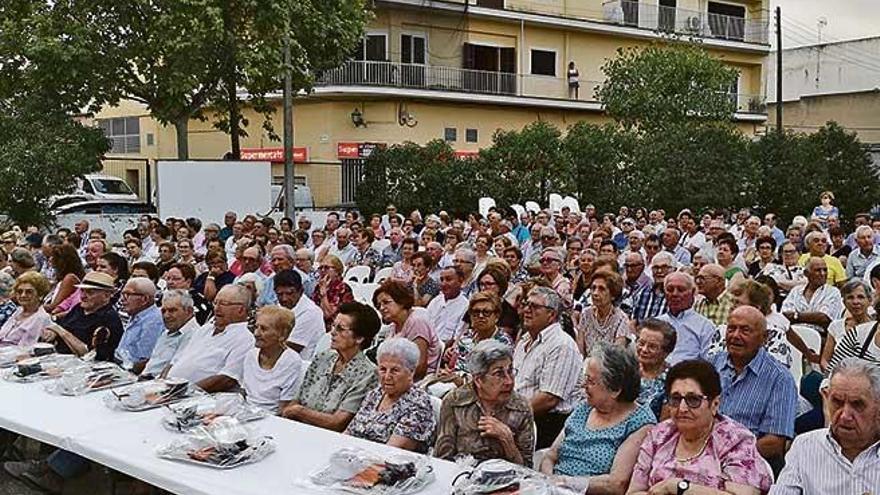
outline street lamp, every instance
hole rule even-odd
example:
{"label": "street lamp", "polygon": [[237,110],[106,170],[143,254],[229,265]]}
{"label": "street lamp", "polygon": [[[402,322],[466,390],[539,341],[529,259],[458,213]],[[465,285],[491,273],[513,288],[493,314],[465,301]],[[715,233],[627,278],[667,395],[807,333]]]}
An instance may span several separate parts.
{"label": "street lamp", "polygon": [[364,119],[363,114],[357,107],[352,112],[350,116],[352,122],[355,127],[367,127],[367,123]]}

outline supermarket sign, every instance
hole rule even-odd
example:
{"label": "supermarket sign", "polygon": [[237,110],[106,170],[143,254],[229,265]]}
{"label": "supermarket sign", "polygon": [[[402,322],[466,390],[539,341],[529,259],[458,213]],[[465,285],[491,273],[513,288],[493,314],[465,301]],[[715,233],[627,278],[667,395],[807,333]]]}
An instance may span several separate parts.
{"label": "supermarket sign", "polygon": [[337,145],[337,157],[340,159],[361,159],[369,157],[376,149],[383,149],[387,146],[386,143],[366,142],[339,142]]}
{"label": "supermarket sign", "polygon": [[[280,147],[278,148],[243,148],[241,151],[241,159],[244,161],[266,161],[276,163],[284,163],[284,148]],[[294,162],[305,163],[309,161],[309,152],[308,147],[293,147],[293,158]]]}

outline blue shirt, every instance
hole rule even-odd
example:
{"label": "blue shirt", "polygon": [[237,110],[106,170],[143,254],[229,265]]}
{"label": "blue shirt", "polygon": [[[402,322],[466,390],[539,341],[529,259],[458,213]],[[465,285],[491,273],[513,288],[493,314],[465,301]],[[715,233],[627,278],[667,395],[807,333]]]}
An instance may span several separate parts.
{"label": "blue shirt", "polygon": [[526,240],[530,239],[530,234],[529,229],[521,224],[517,224],[512,230],[512,234],[514,235],[517,240],[520,247]]}
{"label": "blue shirt", "polygon": [[749,429],[756,437],[771,434],[787,438],[794,438],[794,428],[798,399],[794,379],[788,371],[762,347],[738,377],[727,351],[723,351],[715,355],[711,361],[720,375],[722,390],[720,413],[733,419]]}
{"label": "blue shirt", "polygon": [[662,287],[655,288],[652,284],[634,293],[632,297],[632,316],[636,323],[640,324],[645,320],[649,318],[657,317],[663,314],[667,313],[668,309],[665,298],[665,293]]}
{"label": "blue shirt", "polygon": [[666,360],[671,367],[681,361],[691,359],[703,359],[707,357],[709,348],[716,331],[715,325],[709,320],[692,309],[688,308],[677,315],[666,313],[657,318],[667,322],[675,328],[677,336],[675,348],[669,355]]}
{"label": "blue shirt", "polygon": [[128,325],[125,329],[120,343],[115,352],[116,359],[125,363],[135,363],[149,359],[159,336],[165,329],[160,309],[153,304],[131,317]]}
{"label": "blue shirt", "polygon": [[270,305],[278,305],[278,300],[274,290],[274,273],[273,275],[264,279],[264,286],[262,292],[257,298],[256,305],[259,307]]}

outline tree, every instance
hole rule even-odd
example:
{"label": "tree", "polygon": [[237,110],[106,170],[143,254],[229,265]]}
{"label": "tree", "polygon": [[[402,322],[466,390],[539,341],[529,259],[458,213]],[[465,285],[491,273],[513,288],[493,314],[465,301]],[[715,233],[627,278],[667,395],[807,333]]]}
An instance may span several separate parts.
{"label": "tree", "polygon": [[581,204],[592,203],[601,211],[611,211],[622,205],[636,204],[642,200],[637,195],[643,188],[643,177],[639,174],[632,157],[636,138],[633,134],[612,124],[598,125],[580,122],[570,126],[562,143],[566,156],[566,161],[571,167],[571,183]]}

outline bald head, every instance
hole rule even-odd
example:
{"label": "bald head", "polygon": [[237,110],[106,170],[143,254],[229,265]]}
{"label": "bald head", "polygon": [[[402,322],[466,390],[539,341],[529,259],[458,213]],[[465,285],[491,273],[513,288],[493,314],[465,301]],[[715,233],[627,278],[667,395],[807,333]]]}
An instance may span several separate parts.
{"label": "bald head", "polygon": [[726,330],[725,339],[728,353],[735,367],[742,368],[750,362],[758,353],[766,341],[766,319],[759,309],[752,306],[740,306],[733,310],[729,316]]}
{"label": "bald head", "polygon": [[723,267],[717,264],[707,264],[700,269],[695,281],[699,292],[707,298],[712,301],[716,300],[725,290],[726,284],[724,275],[725,271]]}

